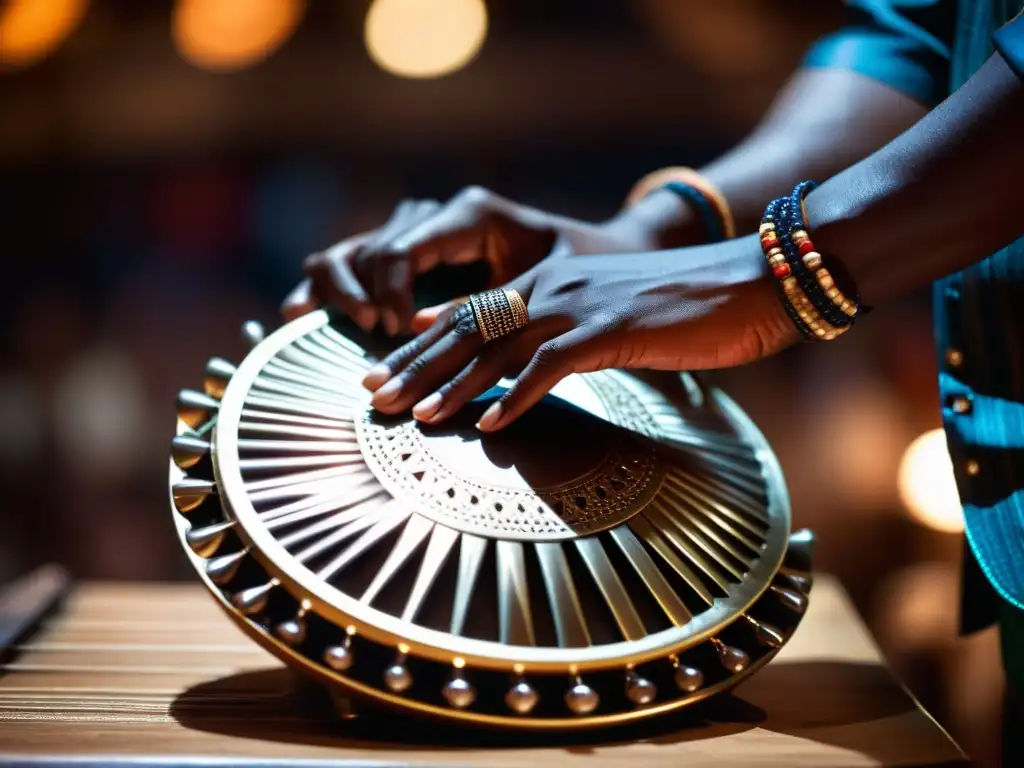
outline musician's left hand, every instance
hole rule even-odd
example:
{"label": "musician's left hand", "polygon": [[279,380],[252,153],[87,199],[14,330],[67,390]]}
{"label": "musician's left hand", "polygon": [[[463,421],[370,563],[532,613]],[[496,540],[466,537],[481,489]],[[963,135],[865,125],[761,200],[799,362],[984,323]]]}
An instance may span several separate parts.
{"label": "musician's left hand", "polygon": [[636,254],[545,260],[506,286],[518,291],[528,306],[529,325],[485,344],[468,303],[444,309],[428,329],[371,369],[363,384],[374,391],[373,405],[383,413],[398,413],[412,407],[415,418],[429,423],[444,420],[505,376],[518,376],[513,386],[482,415],[478,427],[492,432],[511,423],[567,375],[609,368],[691,370],[727,367],[750,362],[778,351],[799,339],[773,288],[756,235],[710,246]]}

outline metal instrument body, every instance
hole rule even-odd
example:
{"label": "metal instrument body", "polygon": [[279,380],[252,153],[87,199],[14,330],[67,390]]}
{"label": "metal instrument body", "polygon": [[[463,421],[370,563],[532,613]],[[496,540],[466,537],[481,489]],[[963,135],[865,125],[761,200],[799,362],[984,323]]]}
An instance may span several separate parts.
{"label": "metal instrument body", "polygon": [[682,374],[678,403],[629,373],[610,371],[569,377],[520,421],[496,435],[481,435],[472,426],[496,391],[484,396],[451,421],[433,427],[375,413],[359,381],[374,359],[334,327],[321,310],[286,325],[265,339],[246,325],[255,347],[236,370],[222,360],[211,361],[202,393],[182,393],[171,464],[171,498],[177,530],[201,578],[232,619],[269,651],[340,692],[410,712],[492,726],[538,730],[591,727],[658,716],[731,688],[769,660],[799,624],[810,587],[809,534],[790,535],[789,505],[780,468],[760,433],[730,399]]}

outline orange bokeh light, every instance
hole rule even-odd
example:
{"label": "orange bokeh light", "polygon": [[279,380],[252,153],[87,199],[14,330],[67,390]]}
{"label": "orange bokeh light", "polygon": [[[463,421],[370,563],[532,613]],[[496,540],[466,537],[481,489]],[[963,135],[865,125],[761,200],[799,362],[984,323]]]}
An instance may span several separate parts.
{"label": "orange bokeh light", "polygon": [[88,0],[8,0],[0,9],[0,64],[6,67],[26,67],[41,61],[54,51],[80,24],[88,7]]}
{"label": "orange bokeh light", "polygon": [[294,33],[306,10],[306,0],[178,0],[173,12],[172,33],[175,44],[181,56],[194,66],[213,71],[232,71],[250,66],[264,59],[280,47]]}

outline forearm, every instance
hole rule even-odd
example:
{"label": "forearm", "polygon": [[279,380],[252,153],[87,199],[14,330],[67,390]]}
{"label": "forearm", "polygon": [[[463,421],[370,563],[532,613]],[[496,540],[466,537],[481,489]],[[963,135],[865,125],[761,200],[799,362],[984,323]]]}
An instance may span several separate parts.
{"label": "forearm", "polygon": [[858,287],[863,301],[869,306],[917,288],[978,261],[1024,235],[1024,195],[1021,188],[1024,160],[1024,84],[997,53],[959,90],[909,130],[883,148],[821,186],[807,198],[807,216],[818,251],[838,260]]}
{"label": "forearm", "polygon": [[[884,84],[842,69],[810,69],[799,71],[782,90],[764,119],[747,139],[701,171],[727,198],[740,234],[755,229],[767,201],[791,190],[794,184],[805,178],[826,179],[881,147],[923,116],[926,108],[909,97]],[[629,238],[646,239],[645,247],[677,247],[701,242],[704,238],[702,224],[691,209],[670,191],[654,192],[607,223],[605,228]]]}

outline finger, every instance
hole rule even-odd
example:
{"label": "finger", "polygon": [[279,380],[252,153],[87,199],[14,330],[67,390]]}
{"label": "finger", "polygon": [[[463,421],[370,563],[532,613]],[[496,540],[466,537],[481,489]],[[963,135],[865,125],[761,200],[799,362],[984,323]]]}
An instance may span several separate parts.
{"label": "finger", "polygon": [[412,317],[412,330],[416,333],[421,333],[431,326],[441,316],[468,301],[468,297],[461,297],[447,302],[420,310]]}
{"label": "finger", "polygon": [[422,345],[420,352],[402,367],[387,361],[394,373],[393,377],[376,391],[372,400],[373,406],[384,413],[395,413],[406,410],[438,386],[456,374],[478,353],[484,342],[476,327],[476,323],[469,305],[465,305],[452,315],[451,321],[445,324],[449,330],[433,343]]}
{"label": "finger", "polygon": [[369,331],[377,322],[377,312],[352,268],[352,256],[371,238],[372,232],[348,239],[324,252],[313,255],[306,260],[303,267],[312,284],[312,294],[314,298],[337,306],[364,330]]}
{"label": "finger", "polygon": [[599,367],[594,363],[600,359],[593,355],[594,347],[599,344],[601,334],[594,329],[582,327],[571,330],[540,345],[533,357],[511,388],[483,414],[477,426],[481,431],[492,432],[508,426],[552,389],[559,381],[571,373],[593,370]]}
{"label": "finger", "polygon": [[410,255],[406,252],[390,250],[378,255],[375,264],[373,287],[374,297],[379,307],[385,332],[393,336],[408,327],[413,311],[413,282],[414,276]]}
{"label": "finger", "polygon": [[280,310],[284,318],[289,321],[315,310],[318,305],[312,294],[312,282],[307,278],[300,282],[298,286],[289,293],[282,304]]}
{"label": "finger", "polygon": [[438,210],[440,204],[435,201],[404,201],[397,206],[391,218],[381,229],[373,240],[365,245],[355,259],[354,269],[371,292],[373,302],[378,308],[385,331],[390,335],[394,335],[407,326],[413,311],[412,298],[414,270],[411,264],[412,254],[406,250],[395,246],[394,242],[397,237]]}
{"label": "finger", "polygon": [[552,336],[541,327],[509,336],[486,344],[478,356],[472,360],[461,372],[415,405],[413,409],[413,416],[419,420],[431,423],[439,422],[453,415],[469,402],[490,388],[502,378],[522,368],[523,363],[529,360],[539,345]]}
{"label": "finger", "polygon": [[387,357],[370,368],[363,380],[362,385],[372,391],[376,391],[432,344],[436,343],[440,338],[451,330],[450,318],[454,313],[456,308],[451,308],[447,313],[440,316],[435,324],[408,342],[392,352]]}

